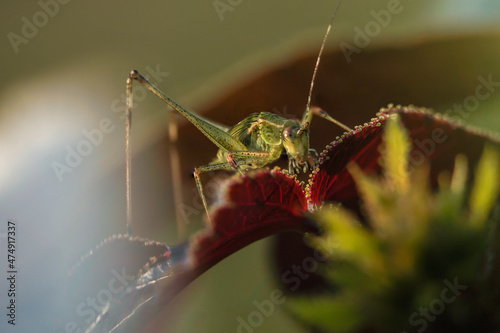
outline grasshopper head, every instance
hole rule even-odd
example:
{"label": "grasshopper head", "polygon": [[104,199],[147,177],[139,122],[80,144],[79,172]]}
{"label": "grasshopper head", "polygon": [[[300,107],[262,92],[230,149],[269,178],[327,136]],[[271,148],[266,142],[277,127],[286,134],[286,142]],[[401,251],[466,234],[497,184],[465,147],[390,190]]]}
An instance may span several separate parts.
{"label": "grasshopper head", "polygon": [[303,172],[306,172],[309,167],[314,167],[315,163],[314,156],[310,153],[315,153],[315,150],[309,148],[309,129],[301,126],[298,122],[293,122],[284,127],[282,133],[283,145],[289,158],[289,173],[299,173],[302,167]]}

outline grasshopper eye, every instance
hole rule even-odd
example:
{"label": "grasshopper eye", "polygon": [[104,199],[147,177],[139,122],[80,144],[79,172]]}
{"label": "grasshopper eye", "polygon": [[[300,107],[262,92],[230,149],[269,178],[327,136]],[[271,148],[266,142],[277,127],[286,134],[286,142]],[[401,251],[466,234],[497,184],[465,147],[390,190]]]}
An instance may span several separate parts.
{"label": "grasshopper eye", "polygon": [[296,132],[294,131],[292,127],[286,127],[283,132],[283,136],[286,140],[290,141],[294,141],[296,136]]}

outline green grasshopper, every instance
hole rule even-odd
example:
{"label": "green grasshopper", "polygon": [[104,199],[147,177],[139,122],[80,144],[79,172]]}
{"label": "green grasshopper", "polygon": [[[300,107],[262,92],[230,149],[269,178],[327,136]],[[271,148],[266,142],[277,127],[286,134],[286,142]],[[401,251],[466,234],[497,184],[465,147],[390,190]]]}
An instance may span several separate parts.
{"label": "green grasshopper", "polygon": [[324,111],[316,107],[310,107],[312,91],[316,74],[322,53],[334,18],[340,6],[342,0],[340,0],[330,21],[320,49],[313,74],[306,108],[301,121],[288,119],[272,113],[267,112],[253,113],[232,127],[228,127],[214,122],[186,109],[153,85],[135,69],[131,72],[127,80],[127,193],[128,221],[129,233],[131,216],[130,203],[130,172],[131,158],[129,140],[130,135],[133,99],[132,84],[134,80],[140,83],[188,120],[219,148],[216,157],[210,164],[196,167],[194,173],[195,182],[209,220],[208,208],[200,176],[204,173],[222,170],[235,170],[242,174],[251,169],[261,168],[277,160],[285,151],[288,158],[290,174],[304,172],[316,166],[317,152],[309,147],[309,128],[314,114],[330,121],[348,131],[351,129],[335,120]]}

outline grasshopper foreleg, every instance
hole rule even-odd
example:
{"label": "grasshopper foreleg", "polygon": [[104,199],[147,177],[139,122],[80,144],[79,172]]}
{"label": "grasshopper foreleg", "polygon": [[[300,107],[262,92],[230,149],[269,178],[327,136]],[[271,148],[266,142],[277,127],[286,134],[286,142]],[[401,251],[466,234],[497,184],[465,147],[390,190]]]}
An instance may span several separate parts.
{"label": "grasshopper foreleg", "polygon": [[211,223],[210,217],[208,213],[208,207],[204,193],[202,183],[200,177],[201,174],[214,171],[228,170],[232,170],[235,168],[231,164],[226,162],[227,163],[221,163],[206,165],[204,166],[196,167],[194,173],[194,177],[197,189],[201,198],[209,223]]}
{"label": "grasshopper foreleg", "polygon": [[196,185],[204,206],[209,221],[210,223],[210,217],[208,211],[208,206],[205,195],[204,195],[202,183],[200,177],[201,174],[213,171],[232,170],[238,170],[242,176],[245,169],[252,169],[259,168],[266,165],[273,160],[273,154],[266,151],[228,151],[226,155],[227,162],[211,164],[195,168],[194,175]]}
{"label": "grasshopper foreleg", "polygon": [[329,121],[335,124],[349,132],[349,131],[353,130],[352,129],[330,116],[327,112],[322,109],[318,107],[311,107],[310,110],[313,114]]}
{"label": "grasshopper foreleg", "polygon": [[217,171],[226,170],[230,171],[235,169],[243,175],[243,171],[262,167],[279,157],[279,154],[273,153],[266,151],[228,151],[226,155],[227,162],[211,164],[195,168],[194,175],[196,185],[204,206],[209,221],[210,223],[210,217],[208,211],[208,205],[203,191],[203,187],[200,176],[201,174],[213,171]]}

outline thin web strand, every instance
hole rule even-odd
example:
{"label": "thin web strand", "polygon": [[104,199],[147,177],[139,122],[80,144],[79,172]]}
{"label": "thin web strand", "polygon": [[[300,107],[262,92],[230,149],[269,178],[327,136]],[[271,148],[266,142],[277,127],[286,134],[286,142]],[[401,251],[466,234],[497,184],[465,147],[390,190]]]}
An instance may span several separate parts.
{"label": "thin web strand", "polygon": [[132,111],[133,102],[132,99],[132,80],[129,78],[127,81],[127,100],[126,123],[126,202],[127,210],[126,214],[127,230],[127,234],[132,237],[132,218],[131,195],[131,165],[132,161],[131,154],[130,137],[131,133]]}

